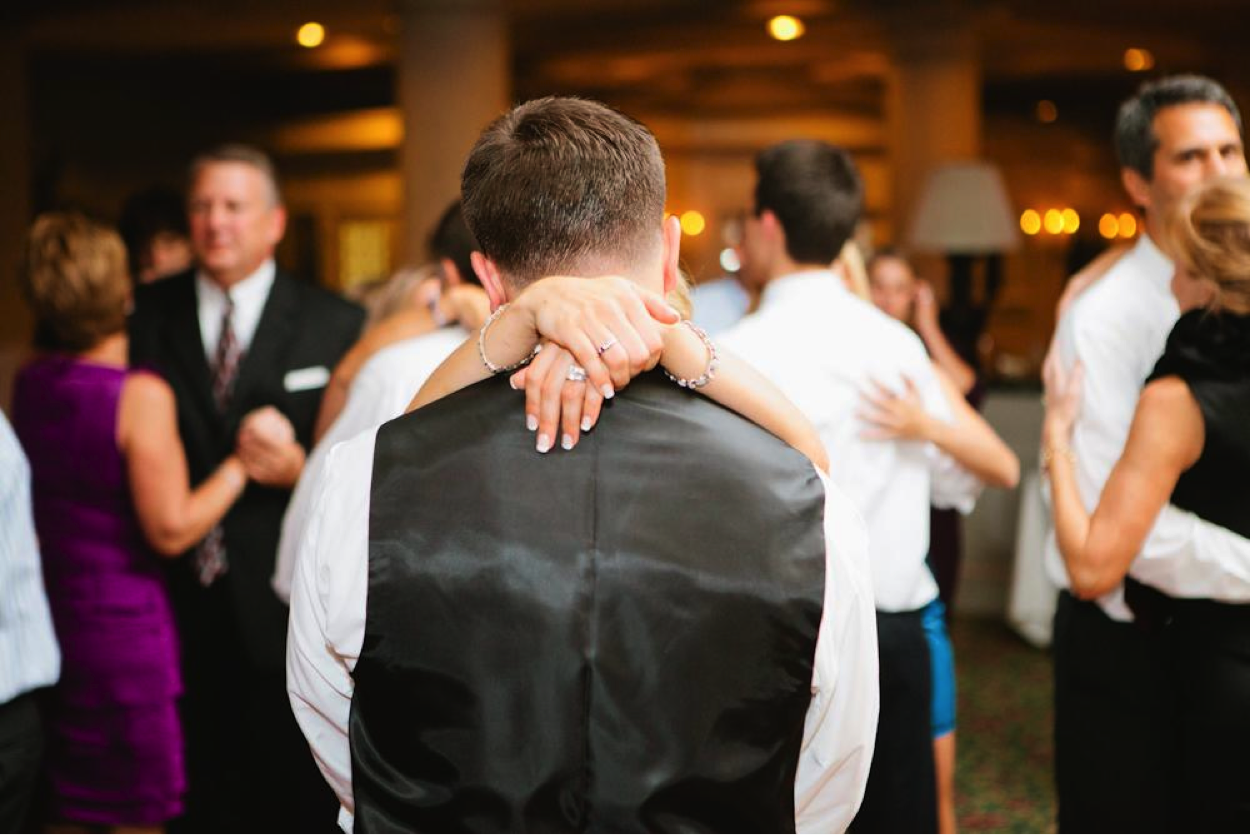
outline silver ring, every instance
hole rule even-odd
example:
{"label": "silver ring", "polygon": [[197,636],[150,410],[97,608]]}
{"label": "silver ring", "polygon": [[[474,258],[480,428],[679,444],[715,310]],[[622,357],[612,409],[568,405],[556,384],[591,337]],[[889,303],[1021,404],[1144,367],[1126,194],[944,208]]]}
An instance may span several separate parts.
{"label": "silver ring", "polygon": [[597,348],[597,352],[600,356],[612,347],[617,344],[618,341],[616,337],[610,335],[608,339]]}
{"label": "silver ring", "polygon": [[587,378],[587,372],[583,367],[574,364],[569,366],[566,377],[567,381],[578,382],[584,382]]}

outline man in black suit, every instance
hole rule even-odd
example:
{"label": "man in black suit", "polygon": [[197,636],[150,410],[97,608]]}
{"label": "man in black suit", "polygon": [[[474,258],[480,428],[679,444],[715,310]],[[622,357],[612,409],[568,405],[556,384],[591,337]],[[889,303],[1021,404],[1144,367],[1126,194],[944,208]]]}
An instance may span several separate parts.
{"label": "man in black suit", "polygon": [[286,217],[271,163],[258,150],[230,145],[197,158],[190,169],[189,221],[197,268],[138,289],[131,325],[131,364],[158,367],[176,393],[181,433],[193,481],[202,480],[237,447],[253,482],[219,527],[171,567],[170,586],[182,638],[185,695],[183,705],[188,761],[187,829],[194,831],[328,831],[335,809],[293,720],[285,698],[284,667],[287,611],[270,587],[282,516],[312,440],[313,424],[330,370],[358,336],[364,313],[355,305],[276,270],[272,253],[283,235]]}

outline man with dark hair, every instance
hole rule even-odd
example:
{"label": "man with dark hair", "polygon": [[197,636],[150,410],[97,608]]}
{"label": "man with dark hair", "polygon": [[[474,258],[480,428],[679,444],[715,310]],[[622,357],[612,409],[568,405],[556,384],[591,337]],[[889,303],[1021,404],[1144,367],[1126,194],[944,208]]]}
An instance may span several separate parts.
{"label": "man with dark hair", "polygon": [[429,250],[432,257],[438,260],[445,285],[453,285],[463,283],[480,284],[472,267],[471,254],[480,249],[477,241],[465,222],[461,202],[455,199],[448,207],[440,218],[430,237]]}
{"label": "man with dark hair", "polygon": [[950,424],[954,414],[919,338],[912,331],[849,292],[830,267],[861,216],[863,198],[862,182],[847,152],[820,141],[792,140],[771,147],[758,154],[754,210],[743,233],[743,278],[763,288],[758,309],[721,337],[723,345],[754,365],[783,390],[814,424],[829,454],[831,478],[850,496],[867,523],[877,612],[882,704],[875,753],[864,803],[852,827],[853,831],[932,832],[938,827],[930,711],[930,657],[920,612],[937,597],[937,586],[925,562],[928,546],[930,504],[971,511],[981,484],[932,444],[865,440],[860,395],[877,383],[900,392],[913,386],[924,411]]}
{"label": "man with dark hair", "polygon": [[271,162],[260,151],[235,144],[198,157],[191,166],[188,209],[196,268],[138,288],[131,325],[131,363],[158,368],[175,391],[180,431],[193,484],[205,479],[238,444],[248,463],[252,483],[227,516],[197,547],[173,563],[169,572],[171,596],[178,619],[186,693],[182,704],[187,746],[188,788],[184,826],[191,831],[325,831],[334,813],[285,700],[283,674],[287,610],[270,587],[283,512],[311,444],[313,423],[330,370],[355,339],[364,319],[359,307],[276,269],[272,254],[285,229],[286,216]]}
{"label": "man with dark hair", "polygon": [[185,201],[176,190],[156,186],[135,193],[126,200],[119,219],[118,230],[126,245],[132,279],[139,285],[185,271],[191,264],[194,256],[191,247]]}
{"label": "man with dark hair", "polygon": [[[858,806],[869,758],[876,703],[871,613],[860,522],[808,461],[760,428],[653,374],[639,376],[615,397],[595,430],[568,454],[537,457],[506,379],[485,380],[338,446],[331,455],[313,522],[303,542],[293,590],[289,682],[295,712],[343,806],[342,824],[357,831],[583,831],[662,830],[840,831]],[[597,103],[553,97],[520,105],[487,128],[468,158],[462,180],[465,215],[483,248],[473,260],[498,314],[469,349],[492,371],[530,354],[538,320],[567,284],[625,289],[614,325],[586,354],[645,367],[662,291],[676,282],[679,226],[664,217],[664,168],[655,140],[643,126]],[[596,276],[609,271],[625,279],[538,279],[545,275]]]}
{"label": "man with dark hair", "polygon": [[[1067,590],[1070,582],[1052,532],[1045,547],[1049,577],[1061,588],[1054,621],[1055,693],[1055,763],[1059,831],[1187,831],[1190,827],[1178,773],[1182,757],[1172,740],[1175,692],[1162,659],[1163,641],[1143,623],[1134,624],[1134,599],[1125,593],[1138,579],[1176,596],[1225,598],[1225,589],[1211,586],[1207,566],[1227,560],[1250,561],[1250,542],[1168,505],[1133,564],[1127,584],[1097,599],[1079,599]],[[1172,263],[1159,247],[1165,219],[1191,190],[1212,177],[1246,174],[1239,110],[1215,81],[1195,76],[1173,76],[1145,83],[1120,109],[1114,134],[1125,190],[1144,215],[1143,231],[1136,244],[1097,282],[1064,308],[1048,362],[1060,362],[1069,372],[1079,361],[1084,372],[1081,414],[1076,421],[1070,450],[1046,450],[1046,455],[1073,455],[1081,494],[1091,513],[1126,441],[1141,388],[1159,356],[1180,311],[1171,291]]]}

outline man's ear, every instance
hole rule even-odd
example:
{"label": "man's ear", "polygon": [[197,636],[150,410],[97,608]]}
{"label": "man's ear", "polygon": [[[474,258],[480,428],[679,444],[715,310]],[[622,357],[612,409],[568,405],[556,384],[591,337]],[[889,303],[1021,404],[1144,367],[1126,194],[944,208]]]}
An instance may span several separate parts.
{"label": "man's ear", "polygon": [[269,238],[270,237],[270,245],[276,247],[283,238],[287,221],[287,212],[285,206],[279,205],[273,209],[271,221]]}
{"label": "man's ear", "polygon": [[1151,208],[1150,182],[1139,172],[1129,167],[1123,167],[1121,171],[1121,178],[1123,186],[1133,203],[1144,210]]}
{"label": "man's ear", "polygon": [[663,292],[665,296],[671,293],[677,285],[680,277],[679,270],[681,234],[680,219],[674,214],[665,219],[662,230],[663,238]]}
{"label": "man's ear", "polygon": [[473,251],[470,255],[471,263],[476,274],[487,294],[492,312],[508,300],[506,289],[495,264],[481,252]]}
{"label": "man's ear", "polygon": [[439,262],[445,288],[446,287],[456,286],[464,282],[455,263],[451,258],[442,257]]}

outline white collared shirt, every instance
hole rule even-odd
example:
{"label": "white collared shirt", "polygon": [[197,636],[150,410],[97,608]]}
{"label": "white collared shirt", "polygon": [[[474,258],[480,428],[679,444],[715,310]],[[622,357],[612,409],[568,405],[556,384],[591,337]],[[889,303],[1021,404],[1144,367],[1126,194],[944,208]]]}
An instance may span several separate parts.
{"label": "white collared shirt", "polygon": [[60,655],[40,567],[40,554],[33,518],[30,465],[6,417],[0,412],[0,706],[34,689],[54,684],[60,674]]}
{"label": "white collared shirt", "polygon": [[860,436],[869,427],[857,416],[862,408],[861,395],[875,380],[896,391],[903,391],[903,375],[916,385],[927,413],[950,422],[953,415],[920,339],[912,331],[849,292],[832,270],[816,270],[780,277],[766,284],[757,310],[717,340],[721,345],[757,368],[784,392],[815,426],[830,458],[830,476],[862,513],[868,529],[877,610],[889,612],[913,611],[924,607],[937,596],[937,586],[925,562],[929,549],[929,504],[970,512],[983,485],[930,443],[871,441]]}
{"label": "white collared shirt", "polygon": [[[340,800],[339,826],[351,832],[354,810],[348,726],[354,684],[352,676],[364,639],[368,577],[368,525],[376,428],[333,447],[318,485],[314,509],[302,538],[292,590],[287,651],[287,684],[295,717],[308,740],[318,766]],[[802,832],[842,832],[848,826],[862,800],[873,751],[879,702],[877,687],[863,684],[877,682],[877,641],[865,528],[850,501],[821,475],[825,490],[826,575],[824,608],[814,660],[812,691],[794,787],[797,831]]]}
{"label": "white collared shirt", "polygon": [[[247,353],[260,320],[276,275],[276,268],[273,259],[268,259],[250,275],[232,286],[228,292],[234,304],[232,325],[236,341],[242,353]],[[222,317],[225,310],[227,293],[200,269],[196,274],[196,286],[199,324],[206,357],[210,365],[214,362],[221,331]]]}
{"label": "white collared shirt", "polygon": [[[1137,244],[1098,281],[1076,300],[1060,322],[1056,336],[1058,355],[1069,373],[1077,360],[1083,364],[1084,374],[1081,409],[1074,426],[1071,446],[1075,458],[1077,483],[1084,506],[1091,514],[1096,508],[1104,486],[1123,451],[1143,385],[1164,349],[1168,335],[1180,314],[1170,286],[1174,266],[1145,233]],[[1161,513],[1129,571],[1132,576],[1176,597],[1210,597],[1231,602],[1250,602],[1250,541],[1168,504]],[[1064,589],[1071,586],[1051,528],[1046,542],[1046,567],[1051,580]],[[1124,603],[1122,586],[1097,601],[1111,618],[1130,622],[1133,616]]]}
{"label": "white collared shirt", "polygon": [[300,539],[312,511],[312,504],[326,457],[334,445],[401,415],[429,376],[470,335],[462,327],[452,326],[392,344],[380,350],[365,362],[352,382],[342,411],[309,456],[285,512],[272,585],[280,600],[289,601]]}

